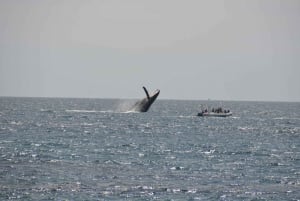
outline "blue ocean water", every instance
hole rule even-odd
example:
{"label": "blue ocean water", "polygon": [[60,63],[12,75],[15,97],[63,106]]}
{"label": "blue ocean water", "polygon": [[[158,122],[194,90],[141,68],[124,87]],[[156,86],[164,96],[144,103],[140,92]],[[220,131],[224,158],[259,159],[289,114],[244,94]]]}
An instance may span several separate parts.
{"label": "blue ocean water", "polygon": [[[124,112],[132,102],[128,100],[94,99],[25,98],[16,98],[0,97],[0,200],[300,200],[300,103],[250,102],[230,102],[157,100],[147,113],[132,113]],[[222,104],[233,112],[233,117],[222,118],[196,117],[201,104],[214,106]]]}

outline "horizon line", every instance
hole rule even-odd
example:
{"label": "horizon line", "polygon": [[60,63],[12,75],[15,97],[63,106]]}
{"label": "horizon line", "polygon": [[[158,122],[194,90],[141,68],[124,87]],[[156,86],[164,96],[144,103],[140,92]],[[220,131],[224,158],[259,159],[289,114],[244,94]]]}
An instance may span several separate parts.
{"label": "horizon line", "polygon": [[[184,99],[164,98],[160,98],[156,100],[160,100],[179,101],[214,101],[212,102],[218,101],[222,101],[227,102],[225,101],[231,102],[229,101],[236,102],[265,102],[284,103],[300,103],[300,99],[299,101],[279,100],[249,100],[241,99],[243,100],[231,99],[232,100],[226,99],[209,99],[211,98],[205,99]],[[0,95],[0,98],[42,98],[47,98],[52,99],[50,98],[57,99],[102,99],[121,100],[138,100],[142,98],[122,98],[104,97],[71,97],[53,96],[4,96]]]}

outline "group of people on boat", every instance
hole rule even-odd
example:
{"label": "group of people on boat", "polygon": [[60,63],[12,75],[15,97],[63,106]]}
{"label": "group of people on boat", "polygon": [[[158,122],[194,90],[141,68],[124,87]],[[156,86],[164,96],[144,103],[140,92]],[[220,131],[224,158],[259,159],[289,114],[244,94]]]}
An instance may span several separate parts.
{"label": "group of people on boat", "polygon": [[228,110],[225,109],[224,111],[222,107],[217,107],[219,108],[214,109],[216,108],[212,108],[212,112],[217,113],[230,113],[230,112],[229,108]]}
{"label": "group of people on boat", "polygon": [[[225,110],[221,107],[217,107],[219,108],[212,108],[211,111],[213,113],[230,113],[230,112],[229,108],[227,111],[225,108]],[[207,113],[210,111],[208,109],[204,109],[203,108],[202,113]]]}
{"label": "group of people on boat", "polygon": [[220,117],[224,117],[231,116],[232,114],[232,113],[228,108],[228,110],[221,108],[223,107],[219,107],[217,108],[213,108],[210,110],[206,108],[201,110],[201,112],[199,112],[197,116],[207,116]]}

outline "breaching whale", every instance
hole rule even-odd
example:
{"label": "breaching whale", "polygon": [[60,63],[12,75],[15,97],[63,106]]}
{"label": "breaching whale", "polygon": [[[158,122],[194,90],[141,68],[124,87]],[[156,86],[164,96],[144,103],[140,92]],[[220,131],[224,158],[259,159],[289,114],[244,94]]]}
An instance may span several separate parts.
{"label": "breaching whale", "polygon": [[146,94],[146,97],[141,100],[136,102],[132,108],[131,110],[133,111],[140,112],[147,112],[150,107],[154,101],[155,101],[158,96],[160,92],[160,91],[161,90],[157,89],[153,92],[151,96],[149,94],[146,88],[143,85],[143,88]]}

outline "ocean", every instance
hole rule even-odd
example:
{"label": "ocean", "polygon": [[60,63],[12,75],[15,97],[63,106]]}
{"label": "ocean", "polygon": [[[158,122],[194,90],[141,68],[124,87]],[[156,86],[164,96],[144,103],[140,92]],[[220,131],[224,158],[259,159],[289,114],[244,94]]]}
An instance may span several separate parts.
{"label": "ocean", "polygon": [[[156,100],[147,113],[126,112],[126,108],[133,104],[133,100],[56,98],[26,98],[0,97],[0,200],[274,200],[300,200],[300,103],[266,102],[210,101]],[[212,117],[196,117],[201,105],[222,106],[233,111],[233,116],[224,118]]]}

